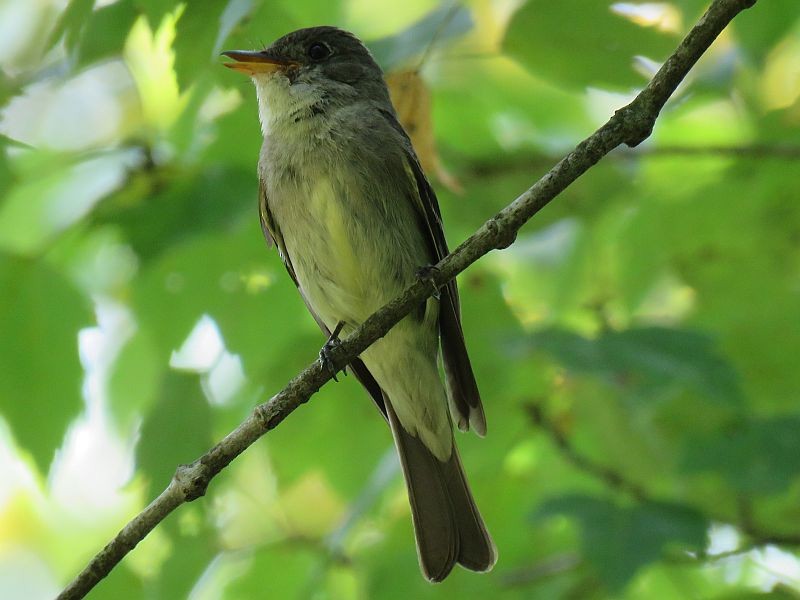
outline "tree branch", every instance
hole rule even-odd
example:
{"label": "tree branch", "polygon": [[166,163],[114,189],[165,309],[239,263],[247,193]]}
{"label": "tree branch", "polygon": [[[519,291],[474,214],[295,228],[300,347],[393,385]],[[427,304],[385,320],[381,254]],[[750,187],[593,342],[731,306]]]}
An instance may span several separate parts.
{"label": "tree branch", "polygon": [[[437,264],[431,275],[436,286],[442,286],[488,252],[508,247],[514,240],[519,229],[563,190],[612,150],[621,144],[636,146],[649,136],[659,113],[682,79],[730,21],[741,11],[754,5],[756,0],[714,0],[709,8],[640,94],[628,105],[618,110],[608,122],[581,143],[529,189],[487,222],[450,254]],[[254,442],[276,426],[331,378],[330,370],[318,360],[307,367],[267,402],[256,407],[250,416],[209,451],[191,464],[180,466],[168,487],[93,558],[89,564],[57,597],[61,600],[72,600],[84,597],[131,550],[174,509],[203,495],[211,479]],[[419,280],[398,297],[369,317],[356,331],[330,352],[330,358],[338,368],[347,364],[433,293],[430,281]]]}

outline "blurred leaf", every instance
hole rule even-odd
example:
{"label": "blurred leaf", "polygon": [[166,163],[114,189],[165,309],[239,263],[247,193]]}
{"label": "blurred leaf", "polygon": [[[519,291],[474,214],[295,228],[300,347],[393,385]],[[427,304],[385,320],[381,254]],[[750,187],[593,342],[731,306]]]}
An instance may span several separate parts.
{"label": "blurred leaf", "polygon": [[716,352],[711,339],[701,333],[685,330],[650,327],[646,328],[602,332],[595,341],[563,330],[552,329],[533,334],[530,343],[549,352],[572,371],[600,375],[623,386],[630,386],[637,390],[640,397],[646,397],[667,392],[677,387],[692,389],[707,398],[722,403],[740,404],[743,400],[737,373],[730,363]]}
{"label": "blurred leaf", "polygon": [[504,50],[518,60],[535,74],[567,87],[599,86],[615,89],[624,89],[645,84],[647,79],[633,69],[634,56],[642,55],[657,61],[664,60],[677,45],[678,38],[657,29],[642,27],[611,11],[611,2],[599,0],[570,0],[554,3],[544,0],[530,0],[512,16],[503,44]]}
{"label": "blurred leaf", "polygon": [[[623,268],[641,262],[635,271],[642,274],[648,267],[659,274],[673,273],[692,303],[686,326],[713,331],[725,353],[741,375],[744,394],[765,409],[788,411],[794,408],[796,393],[800,386],[800,370],[794,368],[794,358],[800,351],[800,295],[793,270],[800,260],[800,207],[786,183],[786,164],[782,161],[724,161],[721,170],[717,158],[712,157],[693,168],[693,177],[686,177],[687,158],[652,164],[647,175],[647,201],[638,203],[616,244],[625,250]],[[632,279],[636,274],[630,273],[624,280]],[[651,257],[637,259],[637,254]],[[716,168],[709,173],[709,164]]]}
{"label": "blurred leaf", "polygon": [[714,600],[798,600],[798,593],[795,588],[789,585],[778,583],[770,591],[762,591],[744,590],[729,592],[713,596]]}
{"label": "blurred leaf", "polygon": [[762,10],[751,10],[746,12],[741,19],[733,19],[732,28],[743,49],[755,60],[758,65],[762,65],[767,55],[792,29],[800,20],[800,14],[796,0],[770,0],[767,10],[763,10],[763,6],[758,8]]}
{"label": "blurred leaf", "polygon": [[473,22],[469,9],[458,3],[443,3],[440,7],[432,11],[424,17],[403,31],[388,37],[373,41],[367,44],[376,60],[386,71],[395,69],[407,62],[412,58],[424,55],[431,45],[436,46],[449,39],[457,37],[471,30],[473,26]]}
{"label": "blurred leaf", "polygon": [[92,12],[86,20],[78,49],[79,57],[79,64],[83,65],[91,63],[110,56],[120,54],[127,38],[127,34],[138,16],[138,12],[133,5],[133,0],[119,0],[113,3],[103,6]]}
{"label": "blurred leaf", "polygon": [[313,332],[315,338],[320,335],[276,253],[266,248],[256,215],[247,222],[247,227],[237,234],[205,235],[171,247],[156,261],[143,270],[134,291],[133,304],[138,320],[150,332],[162,361],[181,345],[199,319],[207,313],[218,325],[226,346],[232,352],[241,355],[247,375],[256,374],[261,385],[277,373],[281,374],[279,380],[271,385],[285,384],[286,368],[298,368],[316,355],[319,348],[313,345],[311,350],[298,343],[299,337]]}
{"label": "blurred leaf", "polygon": [[166,361],[160,361],[156,345],[150,333],[139,329],[123,347],[111,368],[108,385],[110,408],[118,423],[124,427],[130,425],[142,414],[146,414],[155,400],[162,382],[167,365]]}
{"label": "blurred leaf", "polygon": [[178,173],[166,172],[153,174],[154,182],[147,184],[154,187],[148,195],[144,189],[139,195],[131,197],[128,187],[102,204],[93,216],[98,225],[109,224],[120,226],[139,257],[145,261],[149,261],[157,257],[164,251],[202,234],[230,229],[242,220],[243,215],[252,216],[257,222],[257,179],[252,170],[228,167],[220,168],[212,165],[200,172],[190,171]]}
{"label": "blurred leaf", "polygon": [[288,543],[284,546],[270,546],[262,548],[253,553],[252,562],[244,574],[227,583],[225,598],[229,600],[249,600],[263,596],[266,588],[280,592],[282,598],[303,598],[302,592],[307,591],[307,581],[320,561],[319,555],[312,550],[301,546],[293,546]]}
{"label": "blurred leaf", "polygon": [[145,596],[145,587],[141,577],[130,570],[124,562],[115,567],[98,585],[96,595],[102,594],[107,597],[116,600],[139,600]]}
{"label": "blurred leaf", "polygon": [[134,0],[135,5],[147,18],[151,29],[154,30],[158,29],[164,16],[173,11],[180,3],[174,0]]}
{"label": "blurred leaf", "polygon": [[220,26],[213,49],[213,54],[216,55],[224,51],[223,45],[234,30],[242,21],[248,17],[257,3],[256,0],[229,0],[225,8],[220,17]]}
{"label": "blurred leaf", "polygon": [[137,445],[136,454],[138,469],[147,475],[152,490],[159,490],[167,486],[179,465],[188,464],[212,446],[210,407],[202,392],[198,375],[193,373],[167,371],[160,392],[160,396],[142,425],[141,435]]}
{"label": "blurred leaf", "polygon": [[689,439],[684,453],[683,466],[686,471],[693,473],[715,472],[721,474],[738,490],[745,493],[776,494],[785,491],[800,474],[800,415],[786,415],[765,419],[752,418],[709,437]]}
{"label": "blurred leaf", "polygon": [[188,507],[183,507],[181,512],[164,522],[163,529],[169,532],[172,549],[169,558],[164,562],[159,578],[148,582],[146,597],[156,600],[168,600],[191,597],[191,593],[211,562],[219,551],[214,528],[210,522],[204,505],[199,503]]}
{"label": "blurred leaf", "polygon": [[[0,134],[0,197],[5,197],[5,194],[12,184],[13,178],[13,174],[8,164],[7,149],[9,146],[14,144],[14,141],[4,135]],[[0,102],[2,102],[2,98],[0,98]]]}
{"label": "blurred leaf", "polygon": [[618,506],[602,499],[585,496],[567,496],[546,502],[538,511],[538,516],[550,516],[556,514],[565,514],[579,522],[581,531],[581,545],[584,555],[596,568],[599,576],[614,590],[620,590],[641,567],[661,559],[665,551],[674,547],[698,551],[706,544],[706,531],[709,524],[703,516],[684,506],[662,503],[649,502],[630,507]]}
{"label": "blurred leaf", "polygon": [[257,181],[254,169],[258,159],[258,154],[263,138],[259,123],[254,86],[248,81],[239,81],[244,99],[244,105],[219,118],[215,123],[218,133],[214,140],[205,148],[203,158],[206,163],[213,164],[224,163],[228,165],[228,171],[237,166],[241,171],[241,181],[245,181],[250,184],[249,201],[255,203]]}
{"label": "blurred leaf", "polygon": [[67,51],[71,52],[79,43],[83,29],[92,12],[94,5],[94,0],[70,0],[68,4],[61,14],[47,42],[46,47],[48,49],[52,48],[63,37]]}
{"label": "blurred leaf", "polygon": [[31,453],[42,473],[46,473],[55,451],[61,443],[67,427],[82,407],[81,386],[84,374],[78,358],[78,331],[93,322],[88,302],[60,273],[40,263],[0,254],[0,339],[5,341],[0,347],[0,411],[9,424],[18,443]]}
{"label": "blurred leaf", "polygon": [[347,17],[347,11],[343,6],[342,0],[306,0],[299,2],[288,0],[271,1],[259,0],[251,15],[246,21],[246,27],[238,28],[243,31],[234,31],[231,39],[238,41],[247,41],[247,46],[238,45],[229,47],[229,49],[245,49],[257,46],[265,47],[280,37],[294,30],[304,27],[310,27],[327,24],[334,25],[344,22]]}
{"label": "blurred leaf", "polygon": [[103,198],[124,184],[128,171],[138,165],[140,157],[137,151],[124,149],[105,152],[89,157],[39,151],[27,152],[15,161],[13,165],[19,180],[6,195],[0,205],[0,245],[17,253],[34,255],[43,252],[63,233],[73,227],[93,211]]}
{"label": "blurred leaf", "polygon": [[[285,485],[299,483],[306,472],[322,469],[330,486],[351,500],[364,488],[370,475],[391,441],[391,436],[386,423],[367,394],[351,375],[336,385],[323,388],[311,401],[305,410],[299,410],[279,428],[271,433],[267,442],[279,482]],[[297,439],[308,443],[298,444]],[[310,349],[316,347],[309,342]],[[281,386],[285,382],[274,382]],[[308,354],[313,355],[313,349]],[[319,342],[325,341],[320,337]]]}
{"label": "blurred leaf", "polygon": [[305,475],[292,485],[285,487],[280,499],[282,519],[286,519],[284,526],[289,537],[296,537],[310,539],[321,539],[335,529],[345,515],[345,507],[340,498],[331,487],[327,479],[319,472],[315,470],[308,470]]}
{"label": "blurred leaf", "polygon": [[[243,18],[250,7],[245,5],[244,11],[228,9],[231,4],[237,5],[241,0],[231,0],[227,2],[220,0],[212,0],[208,2],[190,2],[186,4],[176,26],[176,35],[174,44],[175,58],[174,68],[180,90],[186,90],[194,81],[203,77],[204,73],[209,72],[217,66],[214,62],[217,58],[228,32],[233,28],[232,17]],[[221,20],[224,14],[227,18],[225,23]]]}

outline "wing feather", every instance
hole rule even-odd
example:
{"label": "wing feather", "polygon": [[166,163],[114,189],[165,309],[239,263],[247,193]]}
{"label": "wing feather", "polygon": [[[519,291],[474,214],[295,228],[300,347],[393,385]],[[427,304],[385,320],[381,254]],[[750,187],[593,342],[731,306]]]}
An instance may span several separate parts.
{"label": "wing feather", "polygon": [[[471,427],[482,437],[486,432],[486,422],[479,391],[467,352],[460,317],[460,303],[456,280],[452,279],[440,291],[440,310],[439,323],[442,345],[442,353],[452,413],[459,428],[464,431]],[[409,138],[393,114],[388,111],[380,111],[389,123],[404,138],[406,169],[413,182],[411,200],[416,210],[433,259],[436,263],[449,253],[444,234],[440,210],[436,196],[422,170]]]}

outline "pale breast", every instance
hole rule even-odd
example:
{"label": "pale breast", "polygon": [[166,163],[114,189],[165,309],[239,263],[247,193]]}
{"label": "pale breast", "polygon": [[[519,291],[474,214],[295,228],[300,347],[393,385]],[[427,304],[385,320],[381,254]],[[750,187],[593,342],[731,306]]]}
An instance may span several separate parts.
{"label": "pale breast", "polygon": [[307,173],[283,180],[272,186],[268,196],[271,211],[280,229],[301,287],[315,310],[330,327],[340,320],[359,324],[375,310],[397,295],[412,281],[415,271],[426,262],[422,241],[415,233],[415,223],[411,214],[404,215],[401,203],[406,199],[393,198],[395,208],[387,209],[386,199],[375,200],[367,195],[371,187],[342,181],[340,177],[320,172]]}
{"label": "pale breast", "polygon": [[431,262],[430,249],[420,228],[419,216],[415,209],[416,184],[410,175],[400,143],[390,137],[393,133],[383,121],[356,106],[288,121],[275,121],[263,146],[260,163],[261,176],[267,187],[267,201],[272,215],[284,239],[287,251],[304,294],[315,310],[331,328],[340,320],[358,324],[413,282],[417,269]]}

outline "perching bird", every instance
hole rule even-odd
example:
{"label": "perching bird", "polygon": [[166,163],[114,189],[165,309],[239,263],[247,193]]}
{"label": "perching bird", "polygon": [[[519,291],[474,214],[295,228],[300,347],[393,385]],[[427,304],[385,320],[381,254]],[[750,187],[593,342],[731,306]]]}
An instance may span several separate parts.
{"label": "perching bird", "polygon": [[[290,275],[323,332],[349,334],[370,315],[415,281],[422,268],[437,262],[448,253],[437,200],[423,172],[407,135],[398,121],[381,70],[365,46],[352,34],[333,27],[314,27],[287,34],[262,51],[234,51],[223,53],[235,61],[225,65],[250,76],[255,83],[263,140],[259,161],[260,217],[267,240],[276,246]],[[462,430],[474,429],[481,437],[487,431],[484,412],[464,342],[456,283],[454,279],[360,355],[349,365],[388,420],[402,464],[411,507],[421,570],[429,581],[443,581],[456,562],[473,571],[488,571],[496,562],[496,550],[469,489],[453,437],[452,420]],[[440,340],[447,390],[441,378],[437,362]]]}

